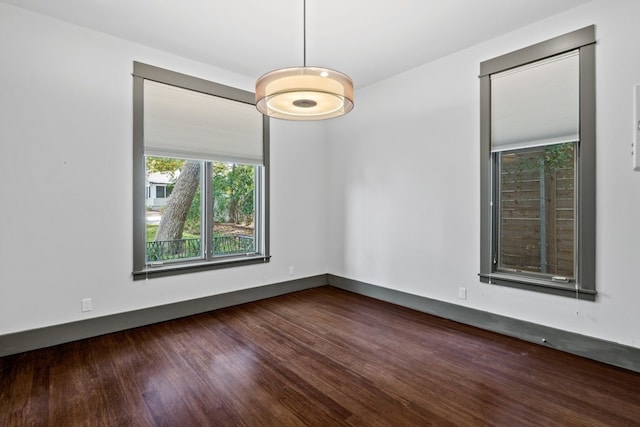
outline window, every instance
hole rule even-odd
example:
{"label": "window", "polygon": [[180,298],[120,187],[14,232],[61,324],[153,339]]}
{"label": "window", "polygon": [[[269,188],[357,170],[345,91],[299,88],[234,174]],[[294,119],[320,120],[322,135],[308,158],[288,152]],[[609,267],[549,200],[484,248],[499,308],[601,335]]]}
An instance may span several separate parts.
{"label": "window", "polygon": [[[167,198],[170,196],[171,192],[171,187],[168,187],[164,185],[157,185],[156,188],[156,198]],[[151,171],[147,171],[147,173],[152,173]]]}
{"label": "window", "polygon": [[[136,62],[134,71],[134,279],[140,279],[256,263],[268,262],[268,156],[269,122],[255,108],[252,93]],[[145,202],[153,193],[155,200]]]}
{"label": "window", "polygon": [[481,263],[480,280],[489,283],[593,300],[595,294],[595,27],[591,26],[481,63]]}

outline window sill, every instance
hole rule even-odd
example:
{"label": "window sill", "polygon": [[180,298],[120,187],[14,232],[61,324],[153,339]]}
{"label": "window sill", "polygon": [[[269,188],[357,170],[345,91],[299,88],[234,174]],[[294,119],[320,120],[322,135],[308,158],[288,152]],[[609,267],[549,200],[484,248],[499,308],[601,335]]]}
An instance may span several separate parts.
{"label": "window sill", "polygon": [[220,259],[209,261],[201,261],[165,264],[157,266],[148,265],[142,270],[133,271],[132,275],[134,280],[144,280],[152,278],[178,275],[218,269],[235,267],[245,265],[260,264],[265,263],[270,261],[270,256],[256,254],[246,255],[247,256]]}
{"label": "window sill", "polygon": [[479,272],[480,282],[504,286],[550,294],[591,301],[595,301],[597,294],[595,290],[579,288],[575,289],[575,284],[566,284],[558,283],[547,280],[508,274],[494,273],[488,274]]}

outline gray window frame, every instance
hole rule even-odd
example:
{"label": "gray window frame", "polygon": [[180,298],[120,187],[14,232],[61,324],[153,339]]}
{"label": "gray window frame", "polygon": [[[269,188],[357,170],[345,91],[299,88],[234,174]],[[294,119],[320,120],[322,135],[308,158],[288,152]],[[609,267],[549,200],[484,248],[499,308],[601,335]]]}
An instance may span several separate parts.
{"label": "gray window frame", "polygon": [[[595,63],[595,26],[592,25],[480,63],[480,108],[481,200],[480,271],[479,276],[481,282],[594,301],[596,297],[595,268],[596,208],[596,158]],[[577,222],[575,255],[577,267],[575,274],[576,280],[568,283],[561,283],[521,273],[497,272],[493,261],[498,238],[497,231],[497,184],[494,173],[497,168],[496,157],[491,152],[491,75],[577,49],[579,50],[580,75],[579,104],[579,135],[577,162]]]}
{"label": "gray window frame", "polygon": [[256,210],[262,209],[261,216],[256,212],[256,228],[262,228],[261,237],[262,241],[255,246],[263,251],[252,254],[233,256],[166,264],[159,266],[147,265],[145,250],[146,230],[145,221],[145,164],[143,130],[144,104],[144,80],[150,80],[247,104],[255,105],[255,97],[254,93],[139,62],[133,62],[133,182],[133,279],[138,280],[232,267],[270,262],[269,243],[269,160],[270,123],[268,117],[263,116],[263,151],[262,182],[256,182],[256,188],[259,184],[263,189],[262,194],[256,194]]}

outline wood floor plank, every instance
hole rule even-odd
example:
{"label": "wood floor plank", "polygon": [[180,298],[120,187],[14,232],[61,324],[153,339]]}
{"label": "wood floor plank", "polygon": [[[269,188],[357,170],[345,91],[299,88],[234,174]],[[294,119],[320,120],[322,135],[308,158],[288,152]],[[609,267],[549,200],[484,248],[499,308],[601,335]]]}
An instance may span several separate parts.
{"label": "wood floor plank", "polygon": [[334,288],[321,287],[194,316],[12,356],[0,359],[0,426],[424,426],[640,426],[640,374],[560,352],[553,349],[460,324]]}

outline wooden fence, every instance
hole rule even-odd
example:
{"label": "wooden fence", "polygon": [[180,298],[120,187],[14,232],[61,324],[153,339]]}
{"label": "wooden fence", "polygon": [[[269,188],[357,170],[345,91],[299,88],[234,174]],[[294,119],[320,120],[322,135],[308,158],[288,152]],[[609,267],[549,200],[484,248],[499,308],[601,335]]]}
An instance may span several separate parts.
{"label": "wooden fence", "polygon": [[500,179],[500,193],[501,197],[499,229],[501,243],[499,250],[500,267],[511,269],[552,274],[557,276],[574,277],[574,239],[575,225],[574,168],[573,154],[562,162],[555,162],[545,155],[545,146],[537,149],[502,155]]}

